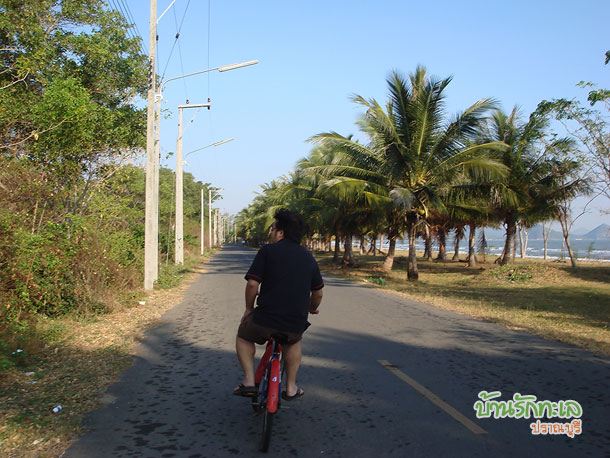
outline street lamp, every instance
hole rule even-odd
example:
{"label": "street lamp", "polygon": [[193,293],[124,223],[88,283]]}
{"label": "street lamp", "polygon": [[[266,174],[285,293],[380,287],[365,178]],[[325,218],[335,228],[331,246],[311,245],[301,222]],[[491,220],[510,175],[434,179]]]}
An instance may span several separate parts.
{"label": "street lamp", "polygon": [[[159,85],[155,99],[157,105],[155,118],[153,118],[153,111],[152,107],[155,84],[154,71],[154,65],[151,66],[152,75],[150,79],[149,98],[147,116],[147,146],[146,177],[145,230],[144,290],[153,290],[154,282],[158,277],[158,229],[159,187],[160,109],[163,88],[168,82],[183,78],[217,70],[223,72],[257,64],[258,60],[244,62],[211,68],[171,78]],[[154,38],[156,34],[156,28],[151,27],[150,49],[154,49]],[[156,25],[156,2],[153,10],[151,5],[151,19]],[[154,63],[154,54],[151,50],[150,60]]]}
{"label": "street lamp", "polygon": [[197,108],[206,107],[210,110],[211,104],[209,103],[204,104],[178,105],[179,113],[178,132],[176,154],[176,219],[175,242],[175,265],[182,264],[184,260],[183,251],[183,171],[182,148],[182,128],[183,108]]}
{"label": "street lamp", "polygon": [[[205,239],[204,234],[205,236],[204,223],[204,192],[202,187],[201,192],[201,223],[200,246],[200,253],[203,257],[204,251]],[[219,146],[223,144],[234,140],[234,138],[229,138],[198,149],[192,151],[188,153],[184,156],[185,158],[189,155],[195,152],[211,147]],[[210,246],[211,249],[211,243]]]}
{"label": "street lamp", "polygon": [[[179,115],[178,134],[176,152],[176,191],[175,195],[176,201],[176,220],[175,243],[175,265],[183,264],[184,260],[183,229],[183,175],[182,142],[182,110],[185,108],[193,108],[210,107],[210,103],[202,104],[179,105]],[[223,140],[187,153],[185,157],[195,152],[211,147],[215,147],[226,143],[235,139],[234,138]],[[202,246],[202,255],[203,253],[203,244]],[[203,242],[203,234],[202,239]]]}
{"label": "street lamp", "polygon": [[[213,190],[209,189],[209,242],[210,248],[216,244],[215,230],[213,228],[212,223],[213,225],[212,210],[212,191]],[[219,188],[215,190],[218,191],[223,191],[223,189]]]}
{"label": "street lamp", "polygon": [[229,138],[224,140],[199,148],[195,150],[191,151],[184,156],[185,158],[191,154],[207,148],[219,146],[234,140],[234,138]]}

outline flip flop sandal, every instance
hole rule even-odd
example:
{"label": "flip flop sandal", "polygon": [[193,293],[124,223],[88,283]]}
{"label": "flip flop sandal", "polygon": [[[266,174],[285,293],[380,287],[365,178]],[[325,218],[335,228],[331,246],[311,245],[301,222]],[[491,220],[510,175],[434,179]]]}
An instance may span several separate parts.
{"label": "flip flop sandal", "polygon": [[258,392],[258,388],[255,386],[244,386],[241,382],[238,387],[236,387],[233,391],[233,395],[247,397],[251,397],[255,396]]}
{"label": "flip flop sandal", "polygon": [[296,394],[292,396],[288,396],[286,391],[283,391],[281,395],[282,399],[286,400],[287,401],[291,401],[296,399],[304,395],[304,390],[299,387],[297,390]]}

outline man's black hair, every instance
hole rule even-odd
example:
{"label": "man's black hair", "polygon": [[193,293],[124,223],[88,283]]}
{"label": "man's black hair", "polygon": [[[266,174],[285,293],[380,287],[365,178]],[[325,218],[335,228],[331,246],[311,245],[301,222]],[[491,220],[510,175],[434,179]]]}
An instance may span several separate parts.
{"label": "man's black hair", "polygon": [[299,213],[282,208],[277,211],[274,216],[276,223],[276,230],[284,230],[284,238],[300,244],[302,238],[304,234],[304,221]]}

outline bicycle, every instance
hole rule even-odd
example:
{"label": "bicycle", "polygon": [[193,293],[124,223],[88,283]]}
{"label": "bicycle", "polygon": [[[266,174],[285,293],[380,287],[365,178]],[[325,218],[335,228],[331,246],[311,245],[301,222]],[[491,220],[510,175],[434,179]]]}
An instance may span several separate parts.
{"label": "bicycle", "polygon": [[255,374],[255,382],[258,387],[258,394],[252,397],[252,407],[258,415],[263,415],[263,427],[261,440],[259,449],[263,452],[267,452],[270,442],[273,420],[275,415],[280,407],[282,377],[284,373],[283,362],[281,359],[281,348],[286,342],[288,338],[285,334],[273,334],[267,342],[266,349],[257,367]]}

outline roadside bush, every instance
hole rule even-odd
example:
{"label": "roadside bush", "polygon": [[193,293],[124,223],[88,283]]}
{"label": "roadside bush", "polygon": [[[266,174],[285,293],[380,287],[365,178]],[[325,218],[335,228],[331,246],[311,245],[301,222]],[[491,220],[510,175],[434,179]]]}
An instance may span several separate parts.
{"label": "roadside bush", "polygon": [[531,266],[527,265],[522,265],[506,264],[494,268],[489,271],[489,275],[500,280],[512,282],[525,282],[531,280],[533,277],[533,270]]}
{"label": "roadside bush", "polygon": [[[46,317],[58,318],[67,314],[87,317],[108,311],[127,302],[136,295],[143,282],[145,175],[142,169],[132,166],[103,166],[92,179],[66,185],[57,177],[52,177],[42,166],[20,159],[0,155],[0,370],[6,369],[26,360],[61,333],[59,328],[50,330],[45,327]],[[199,230],[199,213],[186,217],[185,254],[189,263],[188,255],[199,242],[197,235]],[[190,267],[175,266],[161,270],[157,288],[170,288],[179,283],[181,274]],[[162,195],[160,220],[166,222],[173,218],[173,194],[166,188]],[[198,209],[201,183],[194,183],[197,192],[192,191],[190,207]],[[163,242],[170,241],[170,254],[173,254],[173,231],[161,230]],[[168,189],[173,175],[164,172],[162,184]],[[165,255],[160,260],[164,266]]]}
{"label": "roadside bush", "polygon": [[70,213],[67,208],[70,196],[82,194],[83,184],[73,189],[64,189],[47,179],[44,171],[24,160],[1,158],[0,182],[3,186],[0,190],[0,301],[0,319],[5,322],[4,328],[12,328],[8,323],[20,321],[34,315],[54,316],[77,311],[104,311],[121,290],[134,287],[139,280],[143,241],[142,212],[137,209],[127,185],[121,195],[114,186],[99,188],[88,196],[88,206],[83,206],[80,214]]}
{"label": "roadside bush", "polygon": [[370,276],[372,277],[367,277],[366,279],[368,282],[376,284],[381,286],[385,286],[387,283],[385,278],[381,276]]}

